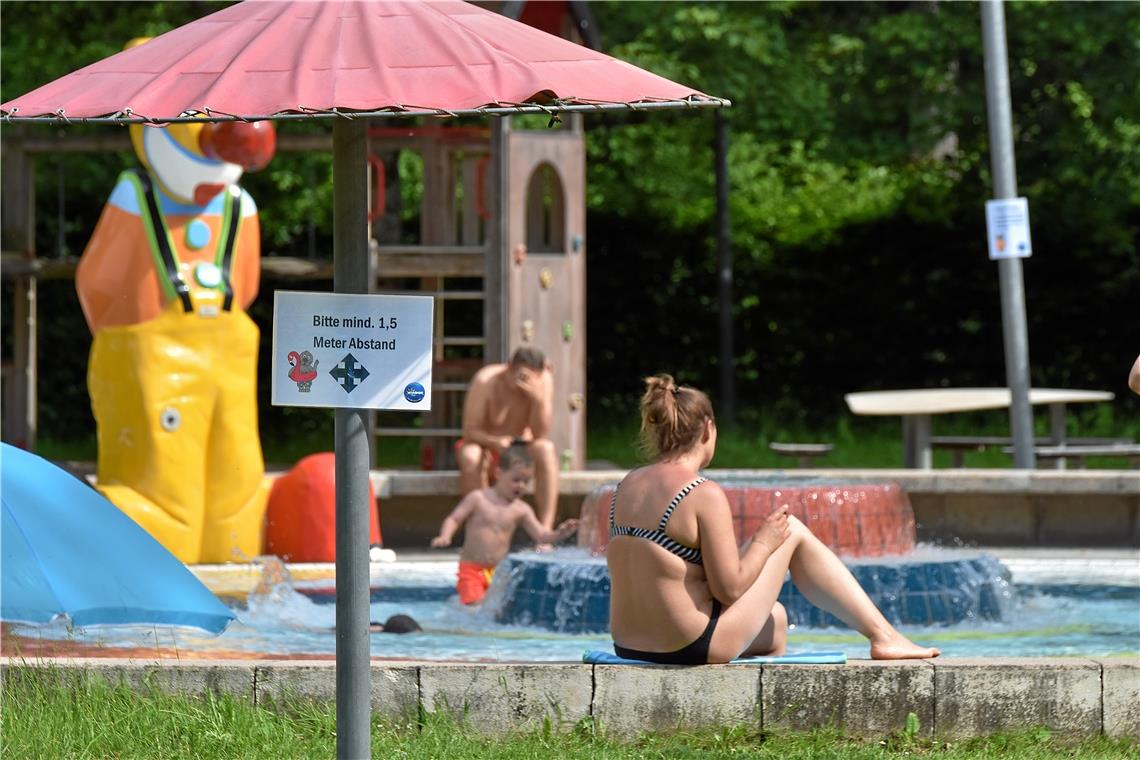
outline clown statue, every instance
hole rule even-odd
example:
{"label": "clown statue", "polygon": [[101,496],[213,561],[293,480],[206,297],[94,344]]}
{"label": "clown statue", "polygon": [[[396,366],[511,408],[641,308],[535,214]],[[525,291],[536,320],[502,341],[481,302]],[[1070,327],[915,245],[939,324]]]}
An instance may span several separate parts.
{"label": "clown statue", "polygon": [[122,172],[78,265],[75,285],[93,339],[88,370],[88,385],[97,426],[99,490],[186,564],[237,561],[259,554],[267,492],[257,421],[256,382],[259,330],[245,312],[258,292],[260,266],[259,222],[254,200],[236,184],[244,171],[264,168],[276,148],[272,123],[222,122],[129,127],[133,147],[143,167]]}

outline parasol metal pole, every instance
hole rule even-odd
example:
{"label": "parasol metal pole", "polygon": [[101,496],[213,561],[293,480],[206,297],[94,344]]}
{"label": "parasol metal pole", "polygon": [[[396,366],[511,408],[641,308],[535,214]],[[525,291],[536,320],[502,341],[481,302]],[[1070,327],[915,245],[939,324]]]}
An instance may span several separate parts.
{"label": "parasol metal pole", "polygon": [[[15,277],[11,323],[13,327],[13,370],[10,377],[5,377],[2,410],[4,440],[31,451],[36,451],[38,419],[37,386],[38,347],[37,327],[38,311],[37,303],[38,282],[34,274]],[[0,180],[0,246],[5,251],[19,252],[27,262],[35,264],[35,155],[27,147],[28,126],[20,125],[6,130],[3,148],[4,171]]]}
{"label": "parasol metal pole", "polygon": [[714,113],[715,130],[714,137],[716,204],[716,245],[718,256],[718,280],[719,366],[720,394],[719,405],[723,419],[731,426],[736,424],[736,391],[734,371],[733,308],[733,254],[731,246],[731,223],[729,203],[730,189],[728,171],[729,130],[723,109],[717,109]]}
{"label": "parasol metal pole", "polygon": [[[1030,384],[1026,311],[1021,258],[1003,258],[998,261],[1006,373],[1011,395],[1010,420],[1014,449],[1014,467],[1021,469],[1034,469],[1035,463],[1033,420],[1029,397]],[[1007,199],[1018,196],[1011,123],[1012,122],[1004,9],[1002,0],[984,0],[980,3],[983,38],[985,78],[991,165],[995,199]]]}
{"label": "parasol metal pole", "polygon": [[[365,409],[335,409],[336,567],[336,695],[337,759],[354,760],[370,758],[371,681],[369,639],[369,448]],[[333,126],[334,254],[334,291],[338,293],[368,293],[369,280],[367,232],[368,179],[367,174],[367,119],[337,119]]]}
{"label": "parasol metal pole", "polygon": [[489,175],[491,188],[489,198],[491,216],[488,221],[486,251],[484,266],[484,362],[491,363],[507,361],[510,342],[508,327],[510,308],[508,298],[512,241],[510,237],[510,140],[512,125],[509,115],[491,118],[490,157]]}

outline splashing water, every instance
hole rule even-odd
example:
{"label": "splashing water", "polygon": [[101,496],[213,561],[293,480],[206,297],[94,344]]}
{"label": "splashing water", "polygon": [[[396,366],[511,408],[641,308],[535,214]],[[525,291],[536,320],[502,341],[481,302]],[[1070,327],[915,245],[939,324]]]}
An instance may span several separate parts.
{"label": "splashing water", "polygon": [[246,598],[245,609],[239,612],[239,622],[243,625],[267,629],[276,627],[303,630],[335,631],[335,606],[316,603],[309,597],[296,590],[291,576],[285,564],[276,556],[264,556],[254,561],[262,567],[262,573],[258,582]]}
{"label": "splashing water", "polygon": [[[551,624],[566,626],[599,600],[568,597],[536,609],[547,619],[503,622],[511,592],[524,576],[499,571],[483,605],[465,608],[454,593],[455,565],[453,561],[422,563],[397,562],[373,568],[371,618],[380,621],[395,613],[410,614],[424,626],[424,633],[371,636],[371,655],[380,659],[480,662],[578,662],[584,649],[611,649],[609,635],[550,630]],[[335,653],[335,608],[330,580],[293,580],[285,566],[260,560],[261,580],[245,598],[231,600],[239,619],[218,637],[191,629],[120,626],[69,629],[63,624],[11,627],[22,636],[111,652],[120,647],[156,647],[179,657],[243,656],[248,657],[333,657]],[[1140,651],[1140,585],[1083,584],[1076,574],[1067,585],[1018,585],[1004,622],[974,618],[950,625],[904,625],[906,635],[941,648],[947,656],[1103,656]],[[790,648],[843,650],[852,658],[868,656],[866,640],[844,628],[822,628],[799,624],[790,631]],[[605,561],[596,559],[583,569],[587,551],[562,549],[548,555],[533,555],[550,564],[547,569],[552,587],[571,589],[591,579]],[[925,560],[944,556],[941,549],[922,550]]]}

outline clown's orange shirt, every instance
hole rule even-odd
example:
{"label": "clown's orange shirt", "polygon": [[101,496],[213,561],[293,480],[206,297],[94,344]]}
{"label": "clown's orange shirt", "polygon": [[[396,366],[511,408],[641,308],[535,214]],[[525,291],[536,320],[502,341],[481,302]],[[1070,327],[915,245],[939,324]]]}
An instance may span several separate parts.
{"label": "clown's orange shirt", "polygon": [[[121,177],[104,209],[77,268],[76,287],[86,320],[92,333],[106,327],[141,323],[157,317],[168,301],[161,281],[168,275],[157,267],[133,183]],[[198,263],[215,261],[219,236],[222,232],[225,193],[217,196],[203,208],[181,205],[157,193],[182,278],[193,291],[198,288],[193,269]],[[247,309],[257,295],[260,275],[260,233],[256,205],[250,196],[242,189],[240,209],[241,218],[232,258],[230,276],[235,308]]]}

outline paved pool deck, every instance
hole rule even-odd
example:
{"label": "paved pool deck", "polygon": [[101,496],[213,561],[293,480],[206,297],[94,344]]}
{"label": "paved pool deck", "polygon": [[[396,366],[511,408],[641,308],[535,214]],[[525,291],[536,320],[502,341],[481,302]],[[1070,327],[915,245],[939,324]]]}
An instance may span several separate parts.
{"label": "paved pool deck", "polygon": [[[1099,658],[939,658],[927,661],[880,662],[855,659],[844,665],[799,665],[621,666],[566,663],[455,663],[372,660],[371,667],[371,706],[375,714],[400,719],[419,719],[427,711],[446,711],[478,732],[495,736],[541,728],[546,723],[565,731],[585,720],[595,721],[607,735],[627,739],[648,732],[744,724],[766,730],[801,730],[833,724],[850,736],[882,736],[905,729],[908,713],[917,715],[923,735],[956,739],[1040,726],[1066,737],[1110,736],[1140,738],[1140,653]],[[60,657],[0,658],[0,675],[6,682],[48,672],[61,679],[97,679],[191,695],[229,694],[266,707],[284,698],[336,702],[334,660],[182,660],[139,657],[127,659]],[[978,547],[996,555],[1011,568],[1015,583],[1083,582],[1140,586],[1140,551],[1129,549],[1073,549]],[[261,575],[258,565],[193,566],[192,570],[217,592],[246,593]],[[437,572],[455,563],[456,552],[397,551],[395,563],[373,563],[372,572]],[[332,564],[290,565],[294,580],[329,579],[335,569]]]}
{"label": "paved pool deck", "polygon": [[[556,730],[567,730],[588,719],[611,737],[632,738],[642,733],[743,725],[769,730],[801,730],[831,725],[848,735],[878,737],[903,730],[910,712],[918,717],[922,735],[959,739],[1042,726],[1063,737],[1140,737],[1140,656],[1123,658],[1002,658],[883,662],[853,660],[844,665],[762,665],[653,666],[562,664],[469,664],[372,661],[370,702],[373,713],[399,720],[420,719],[426,711],[447,712],[477,732],[493,736],[538,729],[547,723]],[[91,678],[186,695],[227,694],[267,707],[287,698],[335,703],[337,669],[333,661],[256,661],[68,659],[23,660],[0,657],[0,675],[4,682],[47,674],[68,683]]]}

